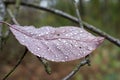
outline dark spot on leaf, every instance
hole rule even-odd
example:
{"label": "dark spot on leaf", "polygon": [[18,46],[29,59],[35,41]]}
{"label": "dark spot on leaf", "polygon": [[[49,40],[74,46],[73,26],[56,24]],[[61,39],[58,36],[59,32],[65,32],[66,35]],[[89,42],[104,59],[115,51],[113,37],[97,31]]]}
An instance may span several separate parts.
{"label": "dark spot on leaf", "polygon": [[80,49],[82,48],[80,47],[79,47]]}
{"label": "dark spot on leaf", "polygon": [[[42,27],[38,29],[34,28],[35,27],[29,26],[24,27],[17,25],[11,25],[10,29],[16,37],[20,43],[28,48],[33,54],[44,58],[48,60],[59,62],[71,61],[72,60],[79,59],[83,57],[84,57],[89,54],[94,50],[101,44],[104,39],[103,37],[96,37],[85,30],[83,29],[72,26],[70,27],[62,27],[58,28],[46,27]],[[50,37],[52,36],[56,35],[54,36],[61,36],[58,38]],[[78,34],[82,34],[80,35],[74,34],[77,30]],[[56,31],[57,29],[57,32],[53,34],[50,34]],[[36,35],[32,35],[31,37],[31,32]],[[89,51],[87,48],[87,47],[91,48]],[[44,37],[38,35],[45,35]],[[50,33],[46,35],[46,32]],[[40,50],[38,49],[39,47],[41,48]],[[56,55],[58,56],[57,58],[55,57]],[[89,37],[84,37],[84,36],[88,36]],[[75,55],[72,53],[76,53]],[[83,31],[83,33],[80,32]],[[84,54],[81,53],[85,52],[84,53]],[[63,32],[64,30],[64,34]],[[67,58],[66,56],[67,54]],[[67,35],[69,36],[66,36]],[[93,40],[94,39],[96,40]]]}
{"label": "dark spot on leaf", "polygon": [[60,34],[57,34],[57,36],[60,36]]}

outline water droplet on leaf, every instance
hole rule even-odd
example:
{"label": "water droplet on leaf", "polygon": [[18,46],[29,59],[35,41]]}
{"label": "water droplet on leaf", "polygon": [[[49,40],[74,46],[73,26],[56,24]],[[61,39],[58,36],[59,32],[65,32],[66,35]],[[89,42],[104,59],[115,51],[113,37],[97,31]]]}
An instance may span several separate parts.
{"label": "water droplet on leaf", "polygon": [[[33,27],[26,26],[12,25],[10,28],[10,29],[15,36],[18,41],[23,45],[27,47],[29,51],[35,55],[41,57],[45,58],[46,59],[51,61],[62,62],[74,60],[79,59],[83,57],[84,57],[89,54],[94,50],[103,42],[104,38],[102,37],[97,37],[95,36],[83,29],[72,26],[67,27],[63,27],[55,28],[48,26],[39,28],[35,28],[32,26]],[[57,34],[57,38],[56,36]]]}

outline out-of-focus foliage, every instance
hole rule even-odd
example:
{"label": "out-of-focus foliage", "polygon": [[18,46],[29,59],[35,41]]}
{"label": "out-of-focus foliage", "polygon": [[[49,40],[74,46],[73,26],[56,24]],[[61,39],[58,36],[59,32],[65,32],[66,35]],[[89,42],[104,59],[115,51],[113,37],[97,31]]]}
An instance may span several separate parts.
{"label": "out-of-focus foliage", "polygon": [[[97,50],[95,50],[91,56],[91,66],[89,67],[85,66],[81,68],[80,72],[75,75],[72,79],[73,80],[120,80],[120,48],[118,47],[106,40]],[[116,38],[120,39],[120,9],[120,0],[81,0],[80,10],[82,17],[83,20],[97,27]],[[33,55],[29,54],[28,54],[22,63],[10,77],[9,80],[24,80],[51,80],[59,80],[70,72],[75,65],[80,61],[78,60],[74,61],[65,63],[55,63],[51,62],[52,71],[53,71],[51,76],[47,75],[44,70],[42,66],[37,59]],[[76,25],[77,26],[78,25],[68,20],[56,15],[43,11],[21,6],[17,17],[18,22],[22,25],[33,25],[37,27],[48,25],[57,27],[58,26]],[[24,51],[23,50],[23,46],[21,46],[13,36],[11,33],[6,43],[3,47],[3,51],[1,52],[0,50],[0,65],[1,63],[0,70],[0,78],[2,78],[15,64],[18,59]],[[75,10],[74,7],[73,0],[34,0],[36,1],[30,0],[22,0],[27,2],[29,2],[33,4],[40,5],[53,8],[56,8],[68,13],[74,16],[76,16]],[[13,11],[14,9],[14,5],[12,5],[8,7],[12,9]]]}
{"label": "out-of-focus foliage", "polygon": [[[5,12],[5,6],[2,0],[0,2],[0,21],[4,20]],[[2,37],[3,39],[2,31],[3,27],[2,29],[2,24],[0,24],[0,50],[2,47]]]}

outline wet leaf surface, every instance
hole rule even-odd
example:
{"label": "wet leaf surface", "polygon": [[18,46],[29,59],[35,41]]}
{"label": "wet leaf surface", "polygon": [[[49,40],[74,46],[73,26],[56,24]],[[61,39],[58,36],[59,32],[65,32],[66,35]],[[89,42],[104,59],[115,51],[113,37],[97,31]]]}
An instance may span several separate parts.
{"label": "wet leaf surface", "polygon": [[85,30],[81,28],[79,28],[72,26],[65,26],[57,28],[55,28],[48,26],[44,26],[40,28],[36,28],[32,26],[24,26],[12,25],[10,28],[10,29],[13,33],[19,42],[23,45],[27,47],[30,52],[37,56],[42,57],[46,59],[51,61],[62,62],[69,61],[82,58],[89,54],[94,50],[103,42],[104,38],[102,37],[97,37],[93,35]]}

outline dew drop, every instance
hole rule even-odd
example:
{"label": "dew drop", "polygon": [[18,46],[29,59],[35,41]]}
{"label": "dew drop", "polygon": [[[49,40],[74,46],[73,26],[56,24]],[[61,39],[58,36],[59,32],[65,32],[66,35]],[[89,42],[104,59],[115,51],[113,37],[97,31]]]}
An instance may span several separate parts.
{"label": "dew drop", "polygon": [[78,55],[79,56],[81,56],[80,52]]}
{"label": "dew drop", "polygon": [[66,34],[64,35],[67,37],[70,35]]}
{"label": "dew drop", "polygon": [[49,49],[48,47],[48,51],[51,51],[50,47]]}
{"label": "dew drop", "polygon": [[84,31],[80,30],[81,33]]}
{"label": "dew drop", "polygon": [[65,56],[65,59],[68,59],[68,56]]}
{"label": "dew drop", "polygon": [[40,37],[41,35],[42,34],[37,35]]}
{"label": "dew drop", "polygon": [[25,39],[29,38],[25,35],[23,35]]}
{"label": "dew drop", "polygon": [[26,39],[29,37],[25,36]]}
{"label": "dew drop", "polygon": [[81,36],[82,36],[82,34],[78,34]]}
{"label": "dew drop", "polygon": [[71,35],[71,39],[74,39],[73,35],[72,37]]}
{"label": "dew drop", "polygon": [[25,40],[22,40],[22,42],[25,42]]}
{"label": "dew drop", "polygon": [[93,48],[91,47],[86,48],[89,50],[93,50]]}
{"label": "dew drop", "polygon": [[58,55],[55,55],[55,58],[58,59]]}
{"label": "dew drop", "polygon": [[60,37],[58,40],[61,41]]}
{"label": "dew drop", "polygon": [[60,60],[63,62],[65,62],[65,60]]}
{"label": "dew drop", "polygon": [[35,34],[31,32],[30,35],[31,35]]}
{"label": "dew drop", "polygon": [[53,59],[51,59],[51,61],[56,61]]}
{"label": "dew drop", "polygon": [[78,34],[79,32],[78,31],[74,31],[74,35]]}
{"label": "dew drop", "polygon": [[63,43],[66,43],[66,40],[62,40]]}
{"label": "dew drop", "polygon": [[40,50],[40,48],[37,48],[37,50]]}
{"label": "dew drop", "polygon": [[83,52],[83,55],[87,54],[85,53],[87,52]]}
{"label": "dew drop", "polygon": [[70,43],[67,42],[64,44],[68,45]]}
{"label": "dew drop", "polygon": [[61,44],[57,43],[55,44],[58,46]]}
{"label": "dew drop", "polygon": [[76,44],[73,46],[78,47],[78,45]]}
{"label": "dew drop", "polygon": [[34,49],[35,52],[38,52],[36,51],[38,50]]}

